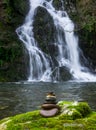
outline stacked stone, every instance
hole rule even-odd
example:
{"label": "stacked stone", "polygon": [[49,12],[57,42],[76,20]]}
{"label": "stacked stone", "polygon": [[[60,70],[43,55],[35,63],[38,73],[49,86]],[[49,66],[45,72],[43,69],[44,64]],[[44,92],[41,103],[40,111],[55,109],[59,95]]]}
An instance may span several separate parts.
{"label": "stacked stone", "polygon": [[46,103],[42,104],[40,114],[45,117],[49,117],[54,116],[58,113],[59,109],[58,105],[56,105],[57,101],[56,103],[56,97],[54,93],[53,92],[49,92],[51,93],[48,93],[46,97],[45,102]]}

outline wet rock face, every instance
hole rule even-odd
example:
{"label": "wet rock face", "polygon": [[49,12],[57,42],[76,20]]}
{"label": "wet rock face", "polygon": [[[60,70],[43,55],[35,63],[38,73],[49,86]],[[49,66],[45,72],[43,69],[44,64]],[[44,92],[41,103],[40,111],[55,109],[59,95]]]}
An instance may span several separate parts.
{"label": "wet rock face", "polygon": [[60,72],[60,80],[63,81],[67,81],[72,79],[72,76],[69,71],[68,68],[67,68],[63,66],[64,67],[61,67],[59,68]]}
{"label": "wet rock face", "polygon": [[54,0],[53,3],[54,6],[57,10],[62,9],[62,4],[63,4],[61,0]]}
{"label": "wet rock face", "polygon": [[71,13],[76,11],[76,0],[54,0],[53,3],[54,7],[58,10],[64,9],[67,10],[68,13]]}
{"label": "wet rock face", "polygon": [[81,1],[77,2],[77,6],[78,14],[76,22],[79,24],[79,37],[80,41],[79,39],[80,46],[82,49],[84,53],[84,54],[88,60],[90,65],[95,69],[96,63],[96,55],[95,57],[96,53],[95,49],[96,47],[96,13],[95,8],[96,10],[95,4],[96,6],[96,1],[94,0],[85,0],[87,1],[79,0]]}
{"label": "wet rock face", "polygon": [[33,25],[34,27],[33,32],[34,30],[34,36],[36,40],[37,41],[39,46],[44,52],[49,53],[48,43],[49,44],[54,43],[55,28],[54,26],[52,17],[50,15],[47,10],[41,7],[38,7],[36,11],[35,18]]}
{"label": "wet rock face", "polygon": [[96,41],[96,10],[95,12],[96,8],[95,6],[96,4],[96,0],[62,0],[62,3],[61,0],[54,0],[53,2],[54,6],[58,9],[61,9],[62,4],[64,5],[64,9],[65,9],[72,20],[75,24],[75,32],[78,33],[79,39],[80,39],[79,42],[80,47],[83,51],[85,56],[89,61],[90,59],[89,63],[90,62],[89,64],[95,69],[96,63],[96,57],[94,56],[96,53],[95,49],[93,48],[96,48],[96,43],[95,45]]}

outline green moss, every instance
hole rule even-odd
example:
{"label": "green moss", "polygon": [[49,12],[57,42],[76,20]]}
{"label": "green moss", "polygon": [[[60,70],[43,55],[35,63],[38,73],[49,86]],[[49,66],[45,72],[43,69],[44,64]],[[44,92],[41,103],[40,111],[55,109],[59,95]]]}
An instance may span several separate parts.
{"label": "green moss", "polygon": [[[0,129],[3,130],[45,130],[43,129],[48,130],[50,129],[51,130],[55,129],[53,130],[74,130],[78,129],[79,130],[83,129],[86,130],[91,129],[89,130],[93,129],[95,130],[96,128],[96,112],[91,112],[88,114],[87,112],[87,115],[84,119],[83,117],[79,119],[76,119],[79,117],[76,117],[75,116],[79,115],[77,113],[79,112],[75,111],[74,114],[74,115],[75,118],[67,118],[67,115],[65,119],[62,113],[54,117],[49,118],[45,118],[43,117],[39,114],[39,110],[31,112],[27,112],[27,113],[14,116],[15,117],[6,118],[0,121]],[[78,103],[82,110],[83,109],[85,109],[84,105],[88,106],[88,104],[86,103]],[[71,105],[74,103],[72,102],[62,102],[63,104],[65,103],[65,105]],[[75,103],[74,108],[76,105]],[[86,108],[88,108],[87,106]],[[63,105],[62,106],[63,108]],[[83,108],[82,107],[83,105]]]}
{"label": "green moss", "polygon": [[2,120],[1,119],[0,124],[1,124],[9,120],[11,118],[6,118]]}
{"label": "green moss", "polygon": [[88,104],[87,103],[83,103],[81,101],[78,105],[77,107],[76,105],[76,110],[77,110],[81,113],[83,117],[87,116],[90,112],[91,114],[91,110]]}
{"label": "green moss", "polygon": [[62,101],[57,104],[61,106],[61,117],[59,118],[64,118],[67,119],[65,118],[72,119],[76,119],[84,117],[91,113],[91,110],[89,106],[86,102],[68,102]]}

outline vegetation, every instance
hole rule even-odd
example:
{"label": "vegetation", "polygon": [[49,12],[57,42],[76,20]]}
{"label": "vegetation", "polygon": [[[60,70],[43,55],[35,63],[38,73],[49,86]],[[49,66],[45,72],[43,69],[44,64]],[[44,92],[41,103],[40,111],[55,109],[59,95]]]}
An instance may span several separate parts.
{"label": "vegetation", "polygon": [[[76,24],[76,29],[74,30],[78,33],[79,39],[79,44],[84,53],[84,54],[87,58],[88,59],[91,66],[95,69],[96,63],[96,57],[93,56],[96,55],[96,52],[94,48],[96,48],[96,36],[95,38],[96,34],[96,13],[95,9],[96,1],[94,0],[80,0],[75,2],[75,0],[73,0],[75,4],[73,4],[74,6],[71,7],[74,7],[73,10],[70,11],[69,14],[72,19]],[[71,5],[72,5],[73,2],[70,4]]]}
{"label": "vegetation", "polygon": [[[18,38],[15,31],[18,26],[22,23],[26,14],[28,10],[27,6],[29,5],[25,3],[28,2],[25,0],[24,2],[17,0],[18,1],[12,0],[1,0],[0,3],[0,80],[1,82],[12,81],[16,81],[21,80],[26,78],[26,76],[25,74],[27,73],[25,68],[25,64],[24,47],[23,48],[22,44]],[[20,7],[22,8],[17,8]]]}
{"label": "vegetation", "polygon": [[[96,128],[96,112],[92,112],[87,103],[80,102],[67,102],[63,101],[59,103],[59,105],[61,108],[61,109],[60,113],[56,116],[55,117],[45,118],[40,115],[39,110],[31,112],[28,112],[24,114],[17,115],[13,117],[6,118],[0,121],[0,130],[33,130],[52,130],[73,130],[77,129],[79,130],[83,129],[86,130],[90,129],[90,130],[94,129],[95,130]],[[73,114],[72,112],[73,110]]]}

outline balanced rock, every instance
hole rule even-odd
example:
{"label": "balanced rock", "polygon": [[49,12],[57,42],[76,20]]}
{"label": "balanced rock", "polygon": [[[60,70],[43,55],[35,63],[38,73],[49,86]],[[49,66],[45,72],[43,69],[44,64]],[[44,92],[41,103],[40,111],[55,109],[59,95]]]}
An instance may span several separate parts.
{"label": "balanced rock", "polygon": [[45,103],[41,105],[41,107],[40,114],[45,117],[51,117],[56,115],[59,111],[59,106],[55,104],[58,103],[56,101],[56,97],[54,93],[53,92],[49,92],[51,93],[48,93],[45,99]]}

